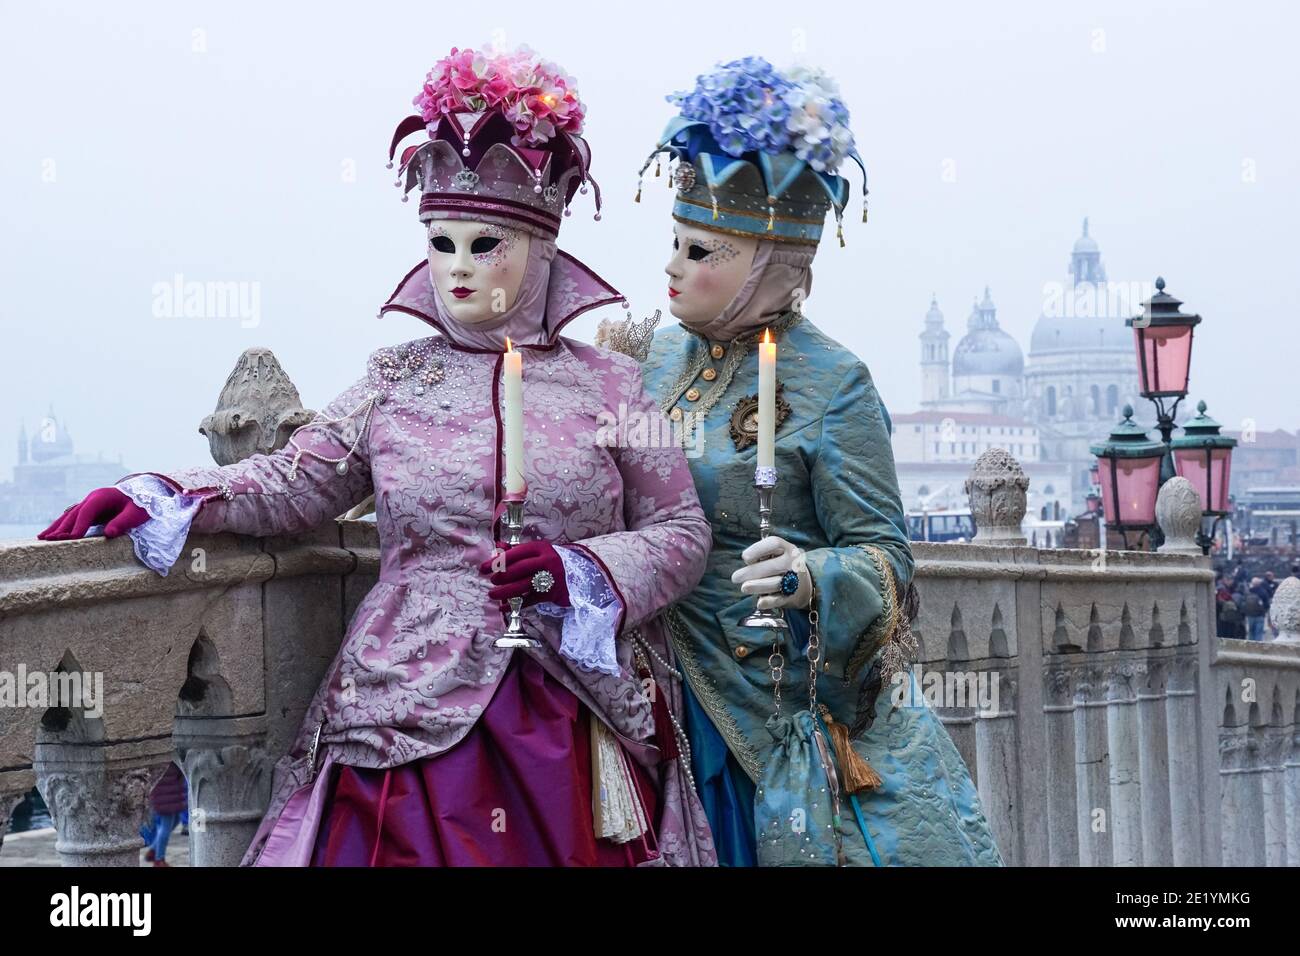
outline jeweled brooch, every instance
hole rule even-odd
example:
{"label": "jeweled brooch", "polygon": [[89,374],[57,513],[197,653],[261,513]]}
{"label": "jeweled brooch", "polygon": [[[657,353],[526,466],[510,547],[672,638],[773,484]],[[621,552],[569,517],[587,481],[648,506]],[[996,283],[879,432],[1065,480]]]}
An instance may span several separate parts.
{"label": "jeweled brooch", "polygon": [[[758,394],[743,397],[738,401],[732,414],[729,426],[731,436],[737,452],[757,443],[758,422]],[[783,399],[783,382],[778,381],[776,386],[775,407],[777,431],[791,412],[789,404]]]}

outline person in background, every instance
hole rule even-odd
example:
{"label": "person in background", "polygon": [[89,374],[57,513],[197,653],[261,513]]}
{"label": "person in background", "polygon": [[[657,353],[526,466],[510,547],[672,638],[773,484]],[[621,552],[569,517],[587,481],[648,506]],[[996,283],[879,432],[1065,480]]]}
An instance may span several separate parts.
{"label": "person in background", "polygon": [[1242,625],[1240,611],[1234,599],[1232,580],[1229,575],[1225,574],[1219,579],[1216,590],[1216,635],[1221,638],[1237,638]]}
{"label": "person in background", "polygon": [[168,766],[163,776],[150,794],[150,804],[153,811],[153,821],[140,829],[141,835],[147,847],[145,859],[157,867],[167,867],[166,852],[171,834],[181,820],[182,814],[187,812],[187,783],[179,766],[173,761]]}
{"label": "person in background", "polygon": [[1268,612],[1271,607],[1275,593],[1280,583],[1272,570],[1267,570],[1264,575],[1263,586],[1267,593],[1267,605],[1265,619],[1266,627],[1273,639],[1277,636],[1277,631]]}
{"label": "person in background", "polygon": [[1247,640],[1258,641],[1263,641],[1264,625],[1269,603],[1269,594],[1262,578],[1257,576],[1252,578],[1243,598],[1242,609],[1246,617],[1247,635]]}

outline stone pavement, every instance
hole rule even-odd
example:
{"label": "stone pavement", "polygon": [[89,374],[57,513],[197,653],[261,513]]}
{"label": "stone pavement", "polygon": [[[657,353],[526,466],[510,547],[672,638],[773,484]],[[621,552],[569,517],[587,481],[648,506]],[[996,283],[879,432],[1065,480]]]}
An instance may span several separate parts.
{"label": "stone pavement", "polygon": [[[0,851],[0,867],[58,867],[60,863],[56,848],[56,832],[52,827],[43,829],[5,835],[3,847]],[[189,866],[189,837],[178,829],[173,834],[168,845],[167,862],[173,866]],[[140,856],[141,866],[153,866],[144,860],[144,848],[142,844]]]}

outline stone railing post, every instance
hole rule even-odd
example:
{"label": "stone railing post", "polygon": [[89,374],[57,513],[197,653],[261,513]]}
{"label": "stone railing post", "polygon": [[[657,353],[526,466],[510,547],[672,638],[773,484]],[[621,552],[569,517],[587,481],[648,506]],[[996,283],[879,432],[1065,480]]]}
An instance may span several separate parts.
{"label": "stone railing post", "polygon": [[1029,480],[1018,461],[1004,449],[994,447],[980,455],[964,485],[976,527],[975,544],[1002,546],[1022,546],[1027,543],[1021,528],[1026,512],[1026,493],[1029,486]]}
{"label": "stone railing post", "polygon": [[147,796],[166,766],[157,762],[157,756],[111,757],[102,743],[37,741],[35,750],[36,784],[50,811],[57,831],[56,849],[64,866],[138,866],[143,843],[139,830],[147,815]]}
{"label": "stone railing post", "polygon": [[1288,577],[1281,582],[1274,594],[1269,611],[1269,616],[1278,631],[1275,643],[1300,644],[1300,578]]}
{"label": "stone railing post", "polygon": [[1174,866],[1202,866],[1202,792],[1200,783],[1197,715],[1196,658],[1194,654],[1183,653],[1175,658],[1169,672],[1165,704],[1166,708],[1170,822],[1172,847],[1172,862]]}
{"label": "stone railing post", "polygon": [[272,762],[265,749],[265,717],[221,717],[213,718],[179,716],[174,737],[188,783],[190,804],[191,866],[237,866],[249,845],[270,799]]}
{"label": "stone railing post", "polygon": [[1191,482],[1183,477],[1175,477],[1168,480],[1160,487],[1155,508],[1156,521],[1165,537],[1164,543],[1156,550],[1160,553],[1199,555],[1203,552],[1195,537],[1201,528],[1202,506],[1200,498]]}
{"label": "stone railing post", "polygon": [[1137,668],[1133,663],[1126,663],[1111,666],[1106,672],[1105,697],[1107,705],[1107,735],[1110,797],[1110,816],[1109,825],[1112,841],[1112,866],[1141,866],[1143,862],[1142,851],[1142,798],[1140,780],[1139,735],[1136,692],[1134,686]]}
{"label": "stone railing post", "polygon": [[265,348],[249,348],[242,353],[219,395],[216,409],[201,422],[199,430],[208,440],[213,459],[220,465],[232,464],[258,453],[269,454],[285,445],[294,430],[312,420],[314,414],[302,407],[299,393],[270,350]]}

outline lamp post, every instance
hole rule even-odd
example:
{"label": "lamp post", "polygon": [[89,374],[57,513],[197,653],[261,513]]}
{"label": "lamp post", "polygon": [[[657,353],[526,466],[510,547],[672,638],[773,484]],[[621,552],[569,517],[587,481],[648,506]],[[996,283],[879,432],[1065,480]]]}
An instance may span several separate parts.
{"label": "lamp post", "polygon": [[1183,436],[1172,440],[1171,447],[1178,475],[1189,480],[1202,497],[1203,515],[1213,519],[1209,533],[1198,531],[1197,542],[1201,545],[1203,553],[1208,555],[1219,523],[1231,510],[1229,487],[1232,450],[1237,444],[1235,439],[1220,434],[1220,424],[1206,414],[1206,403],[1202,401],[1197,405],[1198,415],[1183,425]]}
{"label": "lamp post", "polygon": [[1187,395],[1194,327],[1202,321],[1199,315],[1181,313],[1182,301],[1165,292],[1165,280],[1160,276],[1155,280],[1156,293],[1142,303],[1144,309],[1143,314],[1125,321],[1133,330],[1140,381],[1139,394],[1156,404],[1157,426],[1167,450],[1161,464],[1160,479],[1161,483],[1176,474],[1169,448],[1179,403]]}
{"label": "lamp post", "polygon": [[1155,524],[1155,503],[1160,481],[1163,460],[1169,451],[1163,442],[1149,440],[1146,430],[1132,421],[1133,407],[1127,404],[1123,409],[1124,419],[1113,428],[1107,441],[1091,445],[1091,452],[1098,460],[1103,510],[1108,526],[1119,530],[1126,551],[1128,531],[1150,533]]}
{"label": "lamp post", "polygon": [[[1141,519],[1147,519],[1146,531],[1150,547],[1158,546],[1163,536],[1153,517],[1159,487],[1177,474],[1189,479],[1202,497],[1203,517],[1214,518],[1209,534],[1202,528],[1196,536],[1204,554],[1208,554],[1219,521],[1229,512],[1228,486],[1231,452],[1237,441],[1219,434],[1220,425],[1205,415],[1205,402],[1198,404],[1198,416],[1186,424],[1183,437],[1173,439],[1178,405],[1187,396],[1194,329],[1202,317],[1181,311],[1182,301],[1165,292],[1165,280],[1157,277],[1155,294],[1143,302],[1143,314],[1125,321],[1133,329],[1141,395],[1154,403],[1161,442],[1146,442],[1146,432],[1131,422],[1132,406],[1124,407],[1125,418],[1111,434],[1110,441],[1091,446],[1099,460],[1104,513],[1109,523],[1118,527],[1127,549],[1126,530],[1138,530]],[[1152,444],[1160,448],[1152,482],[1149,455]]]}

